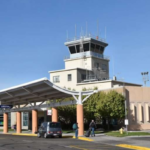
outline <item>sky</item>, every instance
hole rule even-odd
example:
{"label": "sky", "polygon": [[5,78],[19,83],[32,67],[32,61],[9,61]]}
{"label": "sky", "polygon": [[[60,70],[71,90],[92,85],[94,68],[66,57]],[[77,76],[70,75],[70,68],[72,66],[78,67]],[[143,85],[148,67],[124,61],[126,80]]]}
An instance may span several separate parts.
{"label": "sky", "polygon": [[[70,54],[67,48],[64,44],[66,41],[68,31],[69,38],[73,38],[75,35],[75,23],[77,30],[77,35],[79,38],[82,27],[84,34],[86,29],[86,21],[88,25],[88,32],[95,37],[97,33],[97,22],[99,22],[99,34],[103,39],[105,36],[105,26],[106,28],[106,40],[109,45],[105,50],[105,55],[110,57],[110,62],[109,66],[111,79],[115,74],[118,79],[122,79],[126,82],[130,82],[139,84],[143,84],[141,72],[150,72],[150,8],[150,0],[75,0],[0,0],[0,90],[28,82],[45,77],[49,79],[49,75],[48,71],[64,69],[64,58]],[[149,81],[146,86],[150,86]]]}

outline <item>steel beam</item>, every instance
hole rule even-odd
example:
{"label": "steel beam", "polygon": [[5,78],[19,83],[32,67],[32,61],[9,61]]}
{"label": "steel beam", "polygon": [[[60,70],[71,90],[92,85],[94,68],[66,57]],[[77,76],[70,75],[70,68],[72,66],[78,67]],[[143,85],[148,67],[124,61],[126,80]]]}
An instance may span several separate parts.
{"label": "steel beam", "polygon": [[35,109],[34,110],[36,109],[40,110],[42,108],[56,107],[63,106],[72,105],[77,104],[76,100],[72,100],[72,101],[57,102],[51,102],[50,104],[46,104],[40,105],[42,104],[38,105],[34,106],[34,105],[26,107],[22,107],[18,108],[20,107],[16,108],[3,110],[0,110],[0,114],[2,114],[8,112],[12,112],[23,111],[27,111]]}

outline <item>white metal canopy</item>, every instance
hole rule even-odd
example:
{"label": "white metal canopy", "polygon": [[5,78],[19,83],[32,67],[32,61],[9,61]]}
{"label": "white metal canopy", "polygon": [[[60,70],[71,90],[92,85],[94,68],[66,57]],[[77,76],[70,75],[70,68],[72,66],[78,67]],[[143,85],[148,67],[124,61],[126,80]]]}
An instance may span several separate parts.
{"label": "white metal canopy", "polygon": [[[91,95],[96,91],[82,91],[84,92],[71,91],[61,88],[57,86],[51,82],[46,78],[42,78],[42,79],[37,80],[23,84],[21,85],[6,89],[0,91],[0,100],[2,105],[12,105],[16,107],[14,110],[14,108],[10,111],[8,112],[20,110],[26,110],[33,109],[50,107],[55,106],[53,107],[59,106],[75,104],[81,104]],[[74,97],[75,101],[61,102],[58,103],[54,101],[57,99],[63,99],[68,97]],[[49,104],[46,104],[42,105],[45,101],[50,101],[53,103]],[[88,96],[82,100],[82,95]],[[36,103],[37,102],[41,102],[41,104],[37,106]],[[20,107],[20,105],[25,105],[24,107]],[[29,105],[30,103],[30,106],[26,107],[25,106]],[[4,110],[3,112],[8,111],[8,110]]]}

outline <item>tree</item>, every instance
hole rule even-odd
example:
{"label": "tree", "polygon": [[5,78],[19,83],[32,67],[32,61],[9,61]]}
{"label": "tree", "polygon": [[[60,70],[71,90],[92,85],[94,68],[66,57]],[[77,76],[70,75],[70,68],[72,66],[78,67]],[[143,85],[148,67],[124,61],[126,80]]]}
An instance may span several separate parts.
{"label": "tree", "polygon": [[100,93],[99,98],[97,102],[96,108],[98,113],[100,113],[102,117],[104,117],[108,119],[108,127],[109,125],[109,120],[113,118],[118,119],[123,119],[125,116],[125,109],[124,105],[125,103],[125,99],[123,95],[118,93],[115,91],[111,91],[107,93],[102,92]]}
{"label": "tree", "polygon": [[[120,94],[115,91],[112,91],[108,92],[99,92],[92,95],[85,101],[83,105],[84,111],[84,119],[88,124],[92,119],[96,120],[100,120],[101,117],[106,118],[109,120],[113,118],[114,119],[123,119],[125,116],[125,109],[124,104],[125,100],[124,96]],[[65,124],[70,124],[70,127],[76,120],[76,105],[69,105],[71,106],[66,106],[58,107],[59,119],[59,120]],[[63,101],[73,100],[73,98],[67,98]],[[81,97],[84,98],[85,96]],[[59,99],[58,101],[60,101]]]}

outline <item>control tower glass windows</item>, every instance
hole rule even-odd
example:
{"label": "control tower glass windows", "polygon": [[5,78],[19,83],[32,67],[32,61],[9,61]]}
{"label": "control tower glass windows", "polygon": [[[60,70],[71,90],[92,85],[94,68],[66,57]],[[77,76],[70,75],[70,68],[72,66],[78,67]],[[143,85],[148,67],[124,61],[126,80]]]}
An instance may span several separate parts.
{"label": "control tower glass windows", "polygon": [[80,45],[76,45],[77,54],[78,53],[80,52]]}
{"label": "control tower glass windows", "polygon": [[89,51],[89,43],[85,43],[87,44],[83,44],[84,52]]}
{"label": "control tower glass windows", "polygon": [[103,54],[104,50],[104,47],[100,46],[100,54]]}
{"label": "control tower glass windows", "polygon": [[99,52],[100,46],[98,45],[96,45],[96,48],[95,50],[98,54]]}
{"label": "control tower glass windows", "polygon": [[53,82],[56,83],[60,82],[59,77],[60,76],[53,76]]}
{"label": "control tower glass windows", "polygon": [[76,52],[75,46],[70,46],[69,49],[71,54],[77,53]]}
{"label": "control tower glass windows", "polygon": [[95,44],[91,43],[91,51],[95,51]]}

